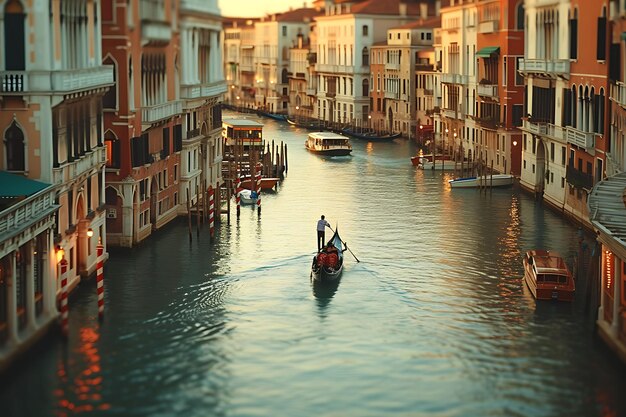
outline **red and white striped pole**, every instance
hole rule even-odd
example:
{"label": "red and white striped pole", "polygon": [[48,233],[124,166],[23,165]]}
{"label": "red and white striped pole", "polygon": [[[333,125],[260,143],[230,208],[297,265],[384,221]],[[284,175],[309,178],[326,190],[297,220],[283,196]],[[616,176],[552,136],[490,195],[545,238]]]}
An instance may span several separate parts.
{"label": "red and white striped pole", "polygon": [[61,329],[64,336],[67,337],[68,335],[68,318],[69,314],[68,297],[68,288],[67,275],[68,263],[63,256],[60,262],[61,276],[61,298],[60,302],[61,324]]}
{"label": "red and white striped pole", "polygon": [[256,201],[258,213],[260,216],[261,212],[261,168],[262,170],[261,164],[257,164],[256,182],[257,196],[257,203]]}
{"label": "red and white striped pole", "polygon": [[236,207],[237,215],[238,219],[240,216],[240,203],[241,197],[240,199],[240,194],[242,190],[241,182],[241,178],[240,171],[237,172],[236,194]]}
{"label": "red and white striped pole", "polygon": [[104,248],[100,236],[97,248],[97,284],[98,306],[98,316],[101,321],[104,316],[104,283],[103,262],[103,258]]}
{"label": "red and white striped pole", "polygon": [[214,194],[215,194],[214,190],[212,186],[209,186],[209,223],[210,235],[210,239],[213,240],[214,236],[214,211],[215,213],[214,204]]}

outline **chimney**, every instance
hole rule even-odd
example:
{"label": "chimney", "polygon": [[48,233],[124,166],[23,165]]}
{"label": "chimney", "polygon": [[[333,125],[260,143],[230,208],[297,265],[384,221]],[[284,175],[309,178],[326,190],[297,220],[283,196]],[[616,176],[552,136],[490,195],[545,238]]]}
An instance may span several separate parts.
{"label": "chimney", "polygon": [[401,1],[400,3],[399,1],[399,15],[403,17],[406,17],[407,13],[407,5],[405,2]]}
{"label": "chimney", "polygon": [[428,4],[424,2],[420,3],[420,18],[423,19],[429,18],[428,17]]}
{"label": "chimney", "polygon": [[297,37],[297,41],[298,49],[302,49],[303,43],[303,37],[302,33],[298,33]]}

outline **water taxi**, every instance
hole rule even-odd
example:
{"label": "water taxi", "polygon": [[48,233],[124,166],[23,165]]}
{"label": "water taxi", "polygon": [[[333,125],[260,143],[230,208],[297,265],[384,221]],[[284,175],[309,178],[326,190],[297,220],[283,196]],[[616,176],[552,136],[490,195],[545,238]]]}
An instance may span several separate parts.
{"label": "water taxi", "polygon": [[263,134],[263,124],[250,119],[223,119],[222,124],[223,129],[222,133],[224,140],[224,145],[230,148],[236,145],[241,146],[245,149],[247,149],[252,146],[260,148],[262,146]]}
{"label": "water taxi", "polygon": [[451,188],[468,188],[491,187],[503,187],[512,185],[514,181],[514,176],[509,174],[495,174],[491,175],[488,175],[476,177],[469,177],[453,179],[448,181]]}
{"label": "water taxi", "polygon": [[562,257],[557,252],[544,250],[527,251],[523,260],[524,270],[524,280],[535,298],[539,300],[547,300],[572,301],[575,293],[575,285],[573,277],[570,271]]}
{"label": "water taxi", "polygon": [[345,156],[350,154],[352,150],[348,137],[338,134],[330,132],[315,132],[309,134],[305,144],[306,149],[317,154],[327,156]]}

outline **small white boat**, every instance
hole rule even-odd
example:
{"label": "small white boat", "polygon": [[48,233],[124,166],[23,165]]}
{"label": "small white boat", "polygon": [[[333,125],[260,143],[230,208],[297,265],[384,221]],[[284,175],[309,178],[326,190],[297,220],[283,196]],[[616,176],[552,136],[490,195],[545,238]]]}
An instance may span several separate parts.
{"label": "small white boat", "polygon": [[256,204],[257,200],[257,195],[256,191],[252,191],[248,189],[243,189],[239,194],[240,199],[240,203],[244,205],[251,205]]}
{"label": "small white boat", "polygon": [[490,175],[475,177],[458,178],[453,180],[449,180],[450,188],[466,188],[489,187],[500,187],[513,185],[514,180],[514,176],[509,174],[493,174],[495,175]]}

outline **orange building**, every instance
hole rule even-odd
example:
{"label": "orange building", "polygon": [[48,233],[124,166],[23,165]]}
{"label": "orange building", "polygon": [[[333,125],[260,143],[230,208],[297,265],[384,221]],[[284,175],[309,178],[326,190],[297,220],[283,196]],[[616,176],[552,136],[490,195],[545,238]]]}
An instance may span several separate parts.
{"label": "orange building", "polygon": [[104,138],[107,148],[106,192],[107,232],[110,244],[129,247],[141,241],[180,214],[188,196],[193,204],[204,189],[218,189],[221,176],[221,112],[218,99],[225,90],[219,40],[220,25],[216,1],[200,2],[192,0],[133,0],[129,2],[118,0],[102,0],[103,61],[114,66],[116,86],[105,95],[103,102],[105,131]]}
{"label": "orange building", "polygon": [[[486,160],[499,172],[519,175],[521,167],[521,133],[518,128],[522,123],[524,99],[524,78],[517,73],[518,63],[524,54],[524,12],[523,3],[518,0],[480,0],[477,4],[478,21],[476,55],[478,67],[476,93],[476,134],[483,139]],[[465,137],[470,138],[470,129],[466,127]],[[480,152],[479,145],[475,145],[475,152]]]}

